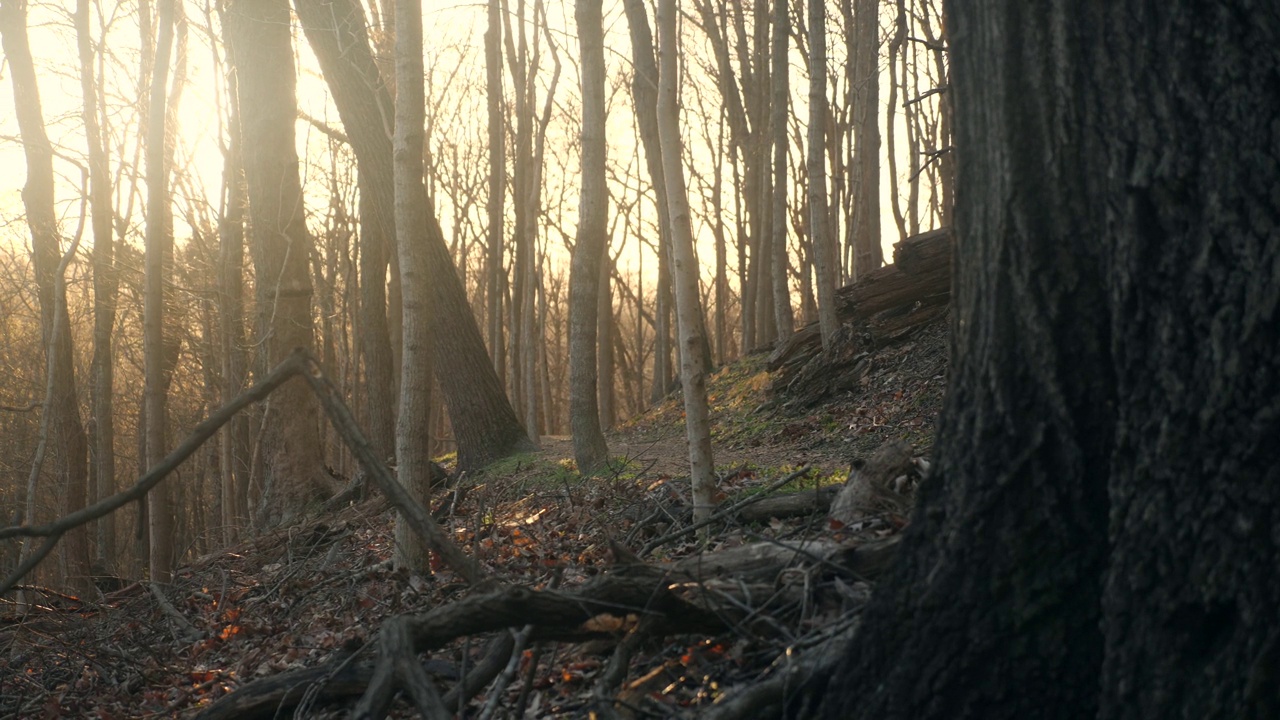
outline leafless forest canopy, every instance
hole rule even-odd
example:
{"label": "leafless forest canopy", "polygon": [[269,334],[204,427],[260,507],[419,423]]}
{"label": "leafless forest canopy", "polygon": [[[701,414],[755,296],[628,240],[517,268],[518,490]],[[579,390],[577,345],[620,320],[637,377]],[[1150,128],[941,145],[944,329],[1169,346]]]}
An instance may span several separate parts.
{"label": "leafless forest canopy", "polygon": [[[60,2],[2,0],[3,84],[0,112],[0,525],[49,521],[129,487],[209,414],[266,374],[295,345],[308,346],[381,453],[404,464],[407,451],[473,458],[466,437],[483,437],[493,411],[462,407],[476,383],[491,381],[530,440],[571,431],[571,266],[580,245],[599,243],[603,253],[593,266],[595,406],[604,431],[668,395],[681,371],[676,287],[683,265],[671,247],[675,207],[657,179],[659,137],[649,133],[662,48],[653,7],[642,0],[602,3],[603,66],[596,69],[573,3],[507,0],[424,9],[420,151],[412,152],[414,63],[397,48],[394,0],[83,0]],[[675,168],[686,187],[701,342],[715,366],[782,342],[836,302],[830,291],[881,265],[892,243],[949,224],[953,196],[946,39],[938,0],[685,1],[675,17],[680,151]],[[278,508],[330,495],[359,474],[357,463],[297,382],[301,399],[275,399],[238,418],[176,470],[163,493],[68,535],[59,562],[42,565],[42,581],[74,585],[91,572],[161,575],[175,563],[291,517]],[[395,408],[420,391],[428,430],[411,450],[395,430]],[[483,341],[485,378],[460,377],[447,362],[475,360],[460,337]],[[405,152],[421,159],[421,200],[402,207],[415,180]],[[456,306],[439,272],[447,256],[460,289]],[[0,566],[6,576],[20,559],[17,545],[6,544]],[[599,77],[603,126],[587,89]],[[604,169],[588,164],[598,136]]]}

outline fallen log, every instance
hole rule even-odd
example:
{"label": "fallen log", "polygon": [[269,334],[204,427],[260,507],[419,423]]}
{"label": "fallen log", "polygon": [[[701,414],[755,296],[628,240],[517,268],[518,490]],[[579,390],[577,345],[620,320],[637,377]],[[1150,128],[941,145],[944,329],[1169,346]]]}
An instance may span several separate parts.
{"label": "fallen log", "polygon": [[760,634],[769,634],[768,608],[800,607],[803,593],[813,592],[814,582],[778,581],[791,569],[863,580],[875,578],[887,570],[896,553],[898,538],[857,545],[826,540],[758,543],[662,564],[626,563],[572,591],[537,590],[510,585],[444,605],[418,616],[399,616],[385,621],[380,631],[381,652],[376,664],[347,657],[316,667],[284,673],[242,686],[196,715],[197,720],[257,720],[309,703],[359,700],[355,716],[383,718],[396,691],[408,691],[415,704],[453,712],[493,677],[514,648],[508,637],[495,640],[484,664],[441,698],[429,677],[456,681],[459,673],[453,664],[442,660],[419,661],[418,653],[436,650],[456,638],[518,627],[530,628],[529,640],[581,641],[640,632],[648,638],[683,633],[716,634],[750,621]]}
{"label": "fallen log", "polygon": [[809,490],[805,490],[762,500],[753,505],[745,507],[738,513],[741,519],[748,522],[763,522],[772,519],[784,519],[822,513],[826,513],[842,486],[838,485],[828,485]]}
{"label": "fallen log", "polygon": [[745,582],[771,582],[787,569],[802,563],[821,566],[833,572],[865,580],[874,579],[890,566],[898,544],[898,535],[888,539],[867,543],[838,542],[827,540],[795,541],[778,541],[752,544],[687,558],[659,565],[670,579],[699,581],[712,578],[732,578]]}
{"label": "fallen log", "polygon": [[[864,351],[905,337],[904,329],[919,326],[934,318],[949,301],[953,237],[948,227],[908,238],[894,246],[895,262],[864,274],[858,281],[836,290],[837,313],[841,324],[857,326],[862,339],[857,350]],[[820,351],[821,337],[817,323],[810,323],[797,331],[773,351],[766,367],[771,372],[787,366],[799,366]]]}

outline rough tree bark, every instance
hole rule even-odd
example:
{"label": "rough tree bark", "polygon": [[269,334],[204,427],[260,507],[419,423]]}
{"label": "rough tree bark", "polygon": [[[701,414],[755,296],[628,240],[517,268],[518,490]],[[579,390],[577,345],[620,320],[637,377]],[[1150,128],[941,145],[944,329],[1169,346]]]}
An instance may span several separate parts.
{"label": "rough tree bark", "polygon": [[[437,376],[446,380],[440,384],[458,446],[459,466],[471,470],[515,451],[532,448],[532,444],[516,416],[492,365],[435,215],[432,211],[419,230],[418,251],[426,253],[431,270],[429,314],[432,360]],[[392,145],[380,108],[392,108],[373,57],[363,14],[352,0],[296,0],[295,6],[309,42],[318,59],[360,166],[365,165],[376,180],[370,184],[379,217],[394,218],[394,195]]]}
{"label": "rough tree bark", "polygon": [[949,5],[956,112],[958,249],[952,384],[940,424],[933,475],[925,481],[897,563],[865,612],[859,637],[830,683],[809,693],[825,697],[825,717],[910,718],[1264,718],[1280,711],[1278,539],[1273,511],[1280,499],[1280,380],[1280,220],[1276,212],[1280,181],[1280,16],[1271,5],[1243,2],[1002,2]]}
{"label": "rough tree bark", "polygon": [[[308,267],[312,240],[306,227],[295,144],[296,99],[288,0],[232,0],[228,5],[224,30],[237,71],[242,141],[245,147],[244,162],[251,235],[251,254],[255,268],[258,321],[257,335],[262,341],[259,366],[264,371],[282,361],[296,347],[310,348],[313,344],[312,287]],[[260,453],[265,465],[266,496],[260,499],[259,517],[271,525],[288,522],[300,515],[311,501],[329,492],[322,469],[317,402],[300,383],[284,387],[271,400],[265,411]]]}
{"label": "rough tree bark", "polygon": [[601,429],[598,400],[597,339],[602,256],[607,252],[607,203],[605,117],[605,68],[601,0],[576,0],[575,17],[581,49],[583,119],[581,129],[581,157],[582,173],[578,231],[570,263],[569,348],[570,355],[569,416],[576,464],[582,473],[593,472],[608,460],[608,448]]}

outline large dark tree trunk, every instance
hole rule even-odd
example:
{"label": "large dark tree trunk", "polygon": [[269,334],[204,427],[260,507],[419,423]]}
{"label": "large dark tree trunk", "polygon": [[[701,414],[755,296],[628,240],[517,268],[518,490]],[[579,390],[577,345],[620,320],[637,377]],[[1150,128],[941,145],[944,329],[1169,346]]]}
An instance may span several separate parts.
{"label": "large dark tree trunk", "polygon": [[[310,348],[313,344],[312,288],[308,265],[313,242],[306,226],[295,141],[296,92],[287,0],[236,0],[227,4],[224,29],[237,74],[240,126],[253,263],[255,268],[260,372],[281,362],[296,347]],[[265,468],[265,497],[260,499],[257,515],[268,524],[288,523],[304,512],[310,502],[330,491],[323,472],[318,419],[318,403],[304,385],[295,383],[279,389],[266,406],[260,452]]]}
{"label": "large dark tree trunk", "polygon": [[826,717],[911,718],[1272,718],[1280,707],[1276,507],[1280,497],[1280,322],[1280,219],[1277,212],[1280,172],[1280,13],[1253,3],[1004,2],[951,4],[947,27],[953,42],[958,171],[954,374],[936,445],[935,472],[925,484],[897,566],[878,590],[849,654],[824,693]]}
{"label": "large dark tree trunk", "polygon": [[[427,257],[432,276],[428,285],[432,310],[428,315],[432,359],[459,449],[459,466],[472,469],[514,451],[533,447],[515,414],[494,369],[432,208],[418,231],[416,244]],[[357,158],[357,164],[372,175],[368,187],[373,190],[379,218],[394,218],[394,196],[392,144],[379,107],[390,113],[392,107],[372,55],[360,6],[348,0],[296,0],[294,4],[311,46],[317,56]]]}

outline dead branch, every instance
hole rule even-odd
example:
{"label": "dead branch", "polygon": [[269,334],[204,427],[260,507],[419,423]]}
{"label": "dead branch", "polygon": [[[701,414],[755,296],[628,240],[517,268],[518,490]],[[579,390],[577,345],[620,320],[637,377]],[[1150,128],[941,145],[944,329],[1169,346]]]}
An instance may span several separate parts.
{"label": "dead branch", "polygon": [[437,553],[445,563],[469,584],[476,585],[489,576],[488,572],[477,562],[462,551],[444,532],[428,513],[391,474],[385,463],[376,454],[334,385],[324,374],[314,357],[304,352],[302,356],[306,371],[302,375],[316,395],[335,429],[379,488],[431,550]]}
{"label": "dead branch", "polygon": [[186,439],[157,465],[142,476],[133,487],[104,499],[95,504],[67,515],[54,522],[37,526],[28,525],[0,528],[0,540],[12,537],[47,537],[46,541],[22,561],[19,565],[0,585],[0,594],[7,592],[50,553],[64,534],[74,528],[97,519],[143,497],[191,455],[237,413],[246,407],[262,399],[302,370],[305,357],[295,352],[261,381],[242,393],[199,424]]}
{"label": "dead branch", "polygon": [[377,457],[337,390],[323,373],[314,357],[304,349],[297,348],[261,381],[242,393],[201,422],[183,442],[130,488],[48,524],[37,526],[17,526],[0,529],[0,540],[11,537],[47,537],[47,541],[23,560],[9,577],[0,584],[0,595],[8,591],[50,553],[64,534],[74,528],[97,519],[143,497],[198,449],[238,412],[264,398],[295,375],[301,375],[316,394],[335,428],[369,475],[374,478],[382,492],[409,521],[412,528],[444,562],[470,584],[476,584],[487,576],[487,572],[450,540],[428,514],[391,475],[385,463]]}
{"label": "dead branch", "polygon": [[856,630],[855,624],[801,655],[799,659],[795,658],[791,648],[774,662],[777,673],[768,678],[727,696],[725,700],[714,705],[701,715],[714,720],[737,720],[748,717],[782,716],[781,708],[770,713],[771,708],[781,706],[789,695],[793,696],[813,679],[827,673],[843,658]]}
{"label": "dead branch", "polygon": [[198,629],[170,603],[156,583],[147,583],[147,587],[165,616],[169,618],[181,629],[186,640],[190,642],[195,642],[203,636]]}
{"label": "dead branch", "polygon": [[765,499],[772,493],[793,481],[802,477],[810,472],[811,468],[805,467],[791,473],[775,481],[758,493],[725,508],[700,521],[679,530],[654,539],[645,545],[638,555],[643,557],[662,545],[690,534],[706,526],[724,519],[733,515],[742,509]]}

